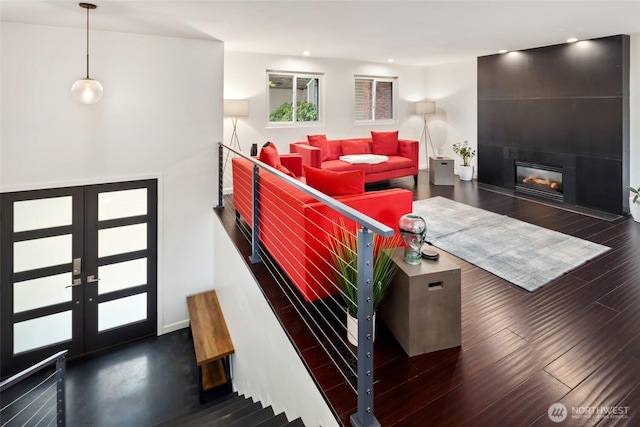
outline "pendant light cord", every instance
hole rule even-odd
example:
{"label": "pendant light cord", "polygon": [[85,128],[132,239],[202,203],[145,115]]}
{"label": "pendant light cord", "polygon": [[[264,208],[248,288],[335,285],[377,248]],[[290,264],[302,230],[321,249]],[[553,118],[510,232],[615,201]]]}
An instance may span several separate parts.
{"label": "pendant light cord", "polygon": [[87,36],[86,34],[87,39],[86,43],[87,45],[87,49],[86,68],[86,78],[89,79],[89,8],[87,8]]}

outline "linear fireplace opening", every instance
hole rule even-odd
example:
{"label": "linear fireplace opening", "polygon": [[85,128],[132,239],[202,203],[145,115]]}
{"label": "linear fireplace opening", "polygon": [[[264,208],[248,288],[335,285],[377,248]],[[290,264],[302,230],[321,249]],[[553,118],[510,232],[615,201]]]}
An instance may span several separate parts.
{"label": "linear fireplace opening", "polygon": [[551,199],[562,202],[563,200],[563,169],[560,167],[524,162],[515,160],[515,190],[520,192]]}

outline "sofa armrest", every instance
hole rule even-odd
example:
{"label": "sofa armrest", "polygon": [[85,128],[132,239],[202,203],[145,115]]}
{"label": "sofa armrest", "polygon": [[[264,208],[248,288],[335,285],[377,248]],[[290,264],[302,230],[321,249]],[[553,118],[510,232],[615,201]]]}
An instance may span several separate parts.
{"label": "sofa armrest", "polygon": [[320,148],[311,146],[303,143],[290,143],[290,153],[299,153],[302,157],[302,164],[308,166],[317,168],[321,168],[321,152]]}
{"label": "sofa armrest", "polygon": [[302,164],[303,164],[301,155],[297,153],[292,153],[290,154],[281,154],[280,157],[281,164],[294,174],[297,177],[301,177],[303,174],[303,169]]}
{"label": "sofa armrest", "polygon": [[419,167],[419,142],[415,140],[406,140],[400,139],[398,146],[398,152],[400,156],[412,159],[413,166],[417,168]]}

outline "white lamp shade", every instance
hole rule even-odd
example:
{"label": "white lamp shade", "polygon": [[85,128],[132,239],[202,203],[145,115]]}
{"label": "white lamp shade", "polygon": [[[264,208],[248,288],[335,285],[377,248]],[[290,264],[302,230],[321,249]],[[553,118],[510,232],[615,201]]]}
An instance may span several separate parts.
{"label": "white lamp shade", "polygon": [[434,114],[436,111],[435,101],[424,101],[420,102],[416,102],[415,105],[415,113],[418,114]]}
{"label": "white lamp shade", "polygon": [[76,81],[73,85],[71,91],[74,99],[84,104],[93,104],[98,102],[103,97],[103,86],[96,80],[87,78]]}
{"label": "white lamp shade", "polygon": [[229,117],[243,117],[249,115],[249,101],[245,99],[225,99],[223,105],[223,112],[224,116]]}

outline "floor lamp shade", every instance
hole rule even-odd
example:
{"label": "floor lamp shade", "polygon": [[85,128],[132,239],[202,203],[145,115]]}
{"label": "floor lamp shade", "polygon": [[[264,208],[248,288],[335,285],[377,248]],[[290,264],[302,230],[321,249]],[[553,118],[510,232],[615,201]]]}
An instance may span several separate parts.
{"label": "floor lamp shade", "polygon": [[424,115],[425,114],[433,114],[436,112],[435,101],[423,101],[421,102],[416,102],[415,105],[415,113]]}
{"label": "floor lamp shade", "polygon": [[225,99],[223,103],[223,113],[225,117],[244,117],[249,115],[249,101],[245,99]]}

